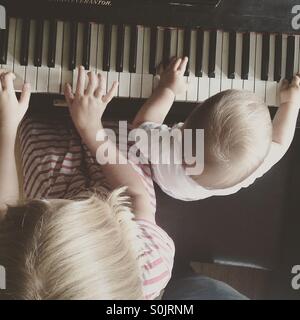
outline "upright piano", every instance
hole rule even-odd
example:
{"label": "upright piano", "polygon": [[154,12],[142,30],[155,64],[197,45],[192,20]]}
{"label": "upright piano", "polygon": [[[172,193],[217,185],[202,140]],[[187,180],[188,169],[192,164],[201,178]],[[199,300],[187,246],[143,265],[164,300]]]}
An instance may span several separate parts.
{"label": "upright piano", "polygon": [[284,78],[291,79],[294,73],[299,71],[299,31],[292,29],[293,8],[297,1],[265,0],[125,0],[113,0],[109,1],[91,0],[0,0],[7,11],[7,29],[0,32],[0,63],[2,68],[13,70],[17,76],[16,89],[20,90],[24,81],[30,82],[35,93],[53,98],[53,105],[62,93],[65,81],[73,85],[76,80],[78,66],[82,65],[88,70],[94,70],[107,76],[107,88],[117,79],[120,84],[117,96],[124,99],[145,99],[150,96],[156,84],[155,76],[159,63],[167,64],[171,56],[188,56],[190,60],[185,76],[189,86],[187,93],[176,97],[177,101],[194,103],[203,100],[223,90],[233,88],[253,91],[262,97],[268,105],[274,106],[278,104],[276,96],[279,81]]}
{"label": "upright piano", "polygon": [[[166,65],[172,56],[189,56],[189,63],[185,76],[189,88],[187,93],[177,96],[170,120],[182,121],[196,104],[221,91],[232,88],[250,90],[261,96],[270,107],[278,107],[277,94],[280,80],[289,79],[300,70],[300,32],[294,22],[299,12],[299,1],[289,0],[25,0],[0,0],[7,13],[6,29],[0,31],[0,66],[17,74],[16,89],[20,90],[25,81],[30,82],[34,93],[31,102],[31,112],[47,115],[63,113],[63,88],[66,81],[74,85],[77,75],[76,67],[82,65],[88,70],[94,70],[106,75],[108,89],[115,79],[120,83],[117,95],[109,111],[114,117],[131,118],[145,99],[150,96],[157,83],[156,72],[160,64]],[[209,199],[195,203],[183,203],[169,198],[158,190],[158,219],[174,239],[177,247],[177,262],[196,260],[250,266],[271,270],[273,287],[268,296],[284,298],[300,294],[291,288],[291,266],[300,263],[299,237],[300,217],[299,207],[300,177],[300,133],[298,128],[293,146],[283,161],[253,186],[230,197]]]}

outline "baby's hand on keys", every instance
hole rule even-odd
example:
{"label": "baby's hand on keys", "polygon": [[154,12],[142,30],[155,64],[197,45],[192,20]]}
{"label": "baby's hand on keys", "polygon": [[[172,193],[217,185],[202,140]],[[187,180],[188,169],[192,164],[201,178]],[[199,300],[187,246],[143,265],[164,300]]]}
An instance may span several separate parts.
{"label": "baby's hand on keys", "polygon": [[178,95],[184,93],[187,89],[187,84],[184,79],[184,74],[186,70],[188,59],[187,57],[186,57],[182,59],[180,58],[173,58],[167,68],[161,73],[160,77],[159,88],[166,88],[171,90],[174,94],[174,95]]}
{"label": "baby's hand on keys", "polygon": [[106,95],[104,92],[104,88],[105,78],[98,74],[98,75],[94,72],[88,72],[88,84],[85,91],[86,73],[84,67],[80,67],[79,70],[76,91],[73,95],[70,84],[66,84],[65,89],[65,97],[68,104],[71,116],[75,126],[79,132],[84,134],[90,130],[99,130],[101,127],[101,122],[102,116],[108,104],[114,98],[118,85],[116,81]]}
{"label": "baby's hand on keys", "polygon": [[3,70],[0,70],[0,126],[1,130],[5,130],[5,132],[10,133],[16,133],[18,127],[25,114],[28,109],[30,99],[31,91],[29,83],[24,84],[19,102],[17,99],[13,83],[16,78],[12,72],[7,72]]}
{"label": "baby's hand on keys", "polygon": [[293,105],[298,108],[300,108],[300,74],[296,74],[290,84],[288,80],[283,80],[280,90],[280,105]]}

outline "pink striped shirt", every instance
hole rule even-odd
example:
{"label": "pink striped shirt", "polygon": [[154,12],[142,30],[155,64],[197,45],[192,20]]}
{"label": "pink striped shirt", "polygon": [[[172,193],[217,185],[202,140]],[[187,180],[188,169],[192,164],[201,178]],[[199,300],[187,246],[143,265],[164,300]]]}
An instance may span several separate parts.
{"label": "pink striped shirt", "polygon": [[[101,166],[96,161],[87,148],[82,142],[71,122],[67,121],[55,123],[31,120],[26,118],[20,127],[20,134],[21,156],[24,180],[24,193],[27,199],[70,199],[83,198],[87,189],[102,187],[109,188],[101,170]],[[140,231],[137,237],[142,244],[143,250],[138,259],[142,269],[142,279],[145,299],[151,300],[156,298],[165,287],[170,279],[172,272],[175,250],[173,241],[164,230],[152,222],[144,220],[135,220]],[[150,196],[154,216],[156,209],[156,201],[153,183],[149,166],[132,164],[134,168],[139,174]],[[124,137],[119,137],[119,147],[126,151],[130,145]],[[108,127],[113,129],[118,134],[117,126],[109,123]],[[126,145],[122,145],[122,141],[126,141]]]}

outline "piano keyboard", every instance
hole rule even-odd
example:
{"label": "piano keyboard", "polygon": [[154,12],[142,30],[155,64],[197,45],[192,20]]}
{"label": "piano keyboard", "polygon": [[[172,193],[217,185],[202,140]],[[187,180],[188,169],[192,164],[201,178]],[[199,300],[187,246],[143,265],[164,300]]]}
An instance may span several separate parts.
{"label": "piano keyboard", "polygon": [[82,65],[87,69],[102,73],[107,77],[107,89],[115,80],[119,81],[118,97],[131,98],[148,98],[157,84],[156,67],[161,63],[166,65],[172,56],[189,56],[189,63],[185,78],[188,85],[188,93],[175,97],[177,101],[195,102],[204,100],[221,91],[233,88],[253,91],[263,98],[268,105],[276,107],[278,83],[283,78],[291,79],[294,73],[300,71],[299,46],[299,35],[224,32],[220,31],[205,31],[198,29],[159,28],[138,26],[67,22],[52,20],[34,20],[9,18],[7,30],[0,31],[0,60],[1,68],[11,70],[18,76],[15,84],[16,90],[20,90],[25,80],[31,84],[33,92],[62,94],[65,82],[75,84],[77,77],[77,66]]}

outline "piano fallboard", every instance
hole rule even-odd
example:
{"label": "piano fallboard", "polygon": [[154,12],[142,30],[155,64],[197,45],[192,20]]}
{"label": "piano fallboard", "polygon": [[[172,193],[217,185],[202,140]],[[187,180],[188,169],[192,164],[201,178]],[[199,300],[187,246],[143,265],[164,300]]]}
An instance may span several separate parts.
{"label": "piano fallboard", "polygon": [[[293,7],[300,2],[296,0],[220,0],[195,0],[179,0],[175,1],[153,0],[44,0],[0,0],[0,3],[6,7],[8,15],[16,17],[37,18],[55,18],[63,20],[92,21],[100,23],[104,23],[108,22],[114,24],[126,23],[127,24],[140,24],[145,26],[182,27],[200,27],[206,29],[214,29],[233,30],[239,32],[247,31],[260,32],[291,33],[296,35],[299,31],[292,28],[292,20],[295,15],[292,11]],[[174,5],[174,3],[180,3],[183,5]]]}

